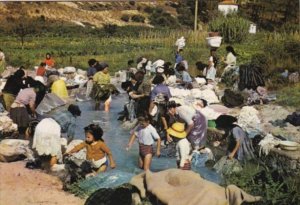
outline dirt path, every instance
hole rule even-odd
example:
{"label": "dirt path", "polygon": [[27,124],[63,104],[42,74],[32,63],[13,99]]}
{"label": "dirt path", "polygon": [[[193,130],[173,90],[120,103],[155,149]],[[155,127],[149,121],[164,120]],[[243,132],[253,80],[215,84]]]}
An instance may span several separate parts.
{"label": "dirt path", "polygon": [[84,200],[74,196],[74,195],[67,193],[62,190],[62,183],[57,177],[49,175],[38,170],[32,170],[25,168],[25,161],[17,161],[19,162],[5,163],[0,163],[0,205],[67,205],[84,205]]}

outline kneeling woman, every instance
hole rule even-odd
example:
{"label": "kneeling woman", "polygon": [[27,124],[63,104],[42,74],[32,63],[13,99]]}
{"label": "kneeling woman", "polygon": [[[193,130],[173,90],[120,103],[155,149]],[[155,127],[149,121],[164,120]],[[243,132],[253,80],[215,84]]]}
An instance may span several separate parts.
{"label": "kneeling woman", "polygon": [[225,137],[227,138],[228,144],[227,152],[228,156],[228,159],[232,159],[235,158],[240,161],[243,161],[248,160],[254,158],[253,149],[251,141],[247,135],[242,129],[241,127],[236,124],[237,118],[227,115],[222,115],[216,119],[216,127],[225,131]]}
{"label": "kneeling woman", "polygon": [[66,155],[74,153],[79,151],[84,148],[88,149],[87,150],[87,154],[86,157],[91,163],[92,167],[95,171],[97,173],[106,171],[107,165],[107,158],[109,159],[110,165],[112,169],[116,167],[116,165],[111,152],[110,150],[104,142],[103,138],[102,140],[103,131],[100,126],[94,124],[90,124],[90,125],[84,128],[86,137],[86,140],[80,144],[76,146],[70,151],[66,154]]}

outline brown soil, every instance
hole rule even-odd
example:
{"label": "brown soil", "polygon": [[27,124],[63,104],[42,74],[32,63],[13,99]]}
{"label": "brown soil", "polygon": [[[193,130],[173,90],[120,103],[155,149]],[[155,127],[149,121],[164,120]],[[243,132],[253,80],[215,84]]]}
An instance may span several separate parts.
{"label": "brown soil", "polygon": [[44,173],[40,170],[33,170],[25,168],[25,161],[17,161],[19,162],[5,163],[0,163],[0,205],[43,205],[84,205],[84,200],[77,197],[62,190],[62,183],[57,177]]}

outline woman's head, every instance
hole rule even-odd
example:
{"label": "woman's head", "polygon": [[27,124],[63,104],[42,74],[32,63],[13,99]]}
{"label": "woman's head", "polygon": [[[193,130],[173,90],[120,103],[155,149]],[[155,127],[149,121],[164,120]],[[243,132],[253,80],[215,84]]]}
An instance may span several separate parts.
{"label": "woman's head", "polygon": [[96,59],[90,59],[88,60],[88,64],[90,67],[94,67],[96,65],[97,61]]}
{"label": "woman's head", "polygon": [[143,81],[144,77],[144,72],[142,71],[138,71],[135,73],[135,77],[134,77],[137,82],[139,82]]}
{"label": "woman's head", "polygon": [[92,124],[88,125],[88,126],[84,128],[85,132],[86,140],[87,143],[91,143],[95,141],[100,141],[98,140],[105,141],[102,139],[103,133],[103,132],[102,128],[98,125],[95,124]]}
{"label": "woman's head", "polygon": [[168,112],[172,114],[175,114],[176,112],[176,107],[177,107],[180,105],[178,104],[174,101],[169,101],[166,106],[167,106]]}
{"label": "woman's head", "polygon": [[81,115],[81,111],[78,105],[71,104],[70,106],[69,104],[68,110],[72,115],[76,117],[76,116],[80,116]]}
{"label": "woman's head", "polygon": [[40,64],[41,67],[45,67],[46,65],[46,63],[42,62]]}
{"label": "woman's head", "polygon": [[226,50],[229,54],[230,51],[235,57],[237,55],[236,52],[235,52],[233,47],[232,46],[228,46],[227,45]]}
{"label": "woman's head", "polygon": [[46,59],[50,59],[51,58],[51,54],[50,53],[46,53]]}
{"label": "woman's head", "polygon": [[216,128],[221,129],[227,130],[231,128],[233,127],[231,126],[233,126],[236,121],[237,123],[237,118],[229,115],[222,115],[218,117],[215,122],[216,124]]}
{"label": "woman's head", "polygon": [[25,77],[25,71],[22,69],[17,70],[14,74],[14,76],[18,78],[22,78]]}
{"label": "woman's head", "polygon": [[186,70],[185,65],[181,62],[180,64],[179,62],[176,66],[176,70],[180,72]]}
{"label": "woman's head", "polygon": [[161,84],[164,82],[164,77],[161,75],[156,75],[153,80],[152,83],[156,85]]}

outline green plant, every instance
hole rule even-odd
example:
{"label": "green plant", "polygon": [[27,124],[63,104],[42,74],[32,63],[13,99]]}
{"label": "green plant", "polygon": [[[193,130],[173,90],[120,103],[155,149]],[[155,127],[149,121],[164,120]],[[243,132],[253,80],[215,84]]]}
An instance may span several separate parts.
{"label": "green plant", "polygon": [[210,31],[216,32],[220,32],[222,37],[223,37],[224,42],[229,43],[239,43],[245,40],[249,34],[248,29],[249,31],[250,22],[247,20],[235,14],[231,15],[229,15],[226,17],[222,16],[218,17],[211,22],[209,23],[209,27]]}
{"label": "green plant", "polygon": [[133,15],[131,18],[131,19],[133,22],[137,22],[144,23],[145,19],[145,17],[141,15]]}
{"label": "green plant", "polygon": [[130,16],[126,14],[124,14],[123,16],[122,14],[121,20],[125,22],[128,22],[130,20]]}

